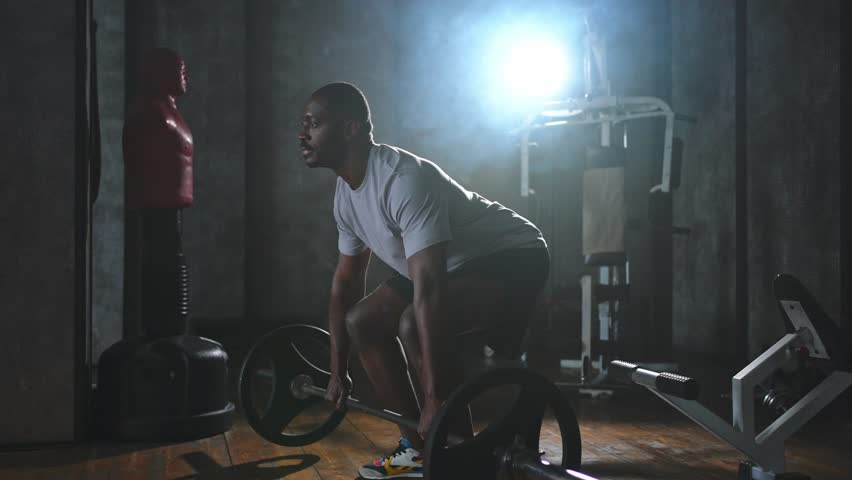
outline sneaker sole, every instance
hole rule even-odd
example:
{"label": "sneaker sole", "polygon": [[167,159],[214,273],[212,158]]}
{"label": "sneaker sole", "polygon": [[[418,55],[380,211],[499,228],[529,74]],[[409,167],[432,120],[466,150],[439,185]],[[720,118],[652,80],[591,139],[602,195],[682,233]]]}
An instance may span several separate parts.
{"label": "sneaker sole", "polygon": [[393,475],[384,475],[374,471],[370,470],[366,470],[359,468],[359,474],[361,478],[368,480],[377,480],[397,478],[423,478],[423,472],[412,472]]}

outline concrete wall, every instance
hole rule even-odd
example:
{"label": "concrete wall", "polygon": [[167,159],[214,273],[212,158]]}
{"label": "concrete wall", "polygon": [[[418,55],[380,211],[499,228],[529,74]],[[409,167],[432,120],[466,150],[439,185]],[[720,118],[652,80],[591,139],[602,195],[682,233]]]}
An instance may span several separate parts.
{"label": "concrete wall", "polygon": [[[842,0],[807,4],[791,1],[750,0],[746,5],[745,90],[735,89],[736,42],[735,1],[704,2],[699,0],[672,2],[673,49],[672,74],[674,110],[698,118],[696,126],[681,128],[685,142],[684,185],[676,197],[675,221],[692,227],[692,234],[675,244],[675,345],[681,350],[732,359],[741,321],[747,322],[749,357],[754,356],[784,333],[771,286],[773,276],[784,271],[798,276],[830,313],[841,313],[842,281],[841,264],[845,198],[843,193],[841,96]],[[746,189],[747,225],[747,249],[736,251],[736,166],[735,133],[745,134]],[[735,306],[737,295],[748,295],[748,319],[738,319]],[[745,117],[737,124],[735,110],[738,94],[745,98]],[[737,281],[736,262],[747,262],[748,277]]]}
{"label": "concrete wall", "polygon": [[808,5],[795,1],[751,0],[748,4],[747,103],[749,246],[749,347],[754,354],[775,341],[784,332],[770,282],[776,273],[787,272],[797,276],[813,293],[826,310],[836,317],[841,313],[843,299],[841,261],[843,215],[847,214],[845,207],[843,168],[844,161],[842,139],[848,123],[842,116],[841,89],[848,86],[848,78],[843,79],[842,63],[848,8],[844,0],[827,0]]}
{"label": "concrete wall", "polygon": [[101,173],[99,193],[93,209],[92,355],[96,360],[104,350],[121,338],[123,331],[124,233],[124,168],[121,143],[121,134],[124,122],[125,92],[125,15],[124,2],[97,0],[94,4],[95,21],[97,25],[97,43],[98,93],[101,135]]}
{"label": "concrete wall", "polygon": [[355,3],[341,0],[332,2],[301,2],[255,1],[247,3],[248,121],[246,159],[246,288],[249,322],[263,322],[284,317],[324,318],[331,278],[337,259],[336,241],[337,233],[332,214],[332,205],[335,177],[329,170],[307,170],[299,154],[297,137],[304,102],[315,89],[329,82],[343,80],[359,85],[371,101],[375,136],[380,142],[393,143],[397,141],[396,93],[399,82],[396,43],[399,37],[397,7],[400,3],[377,0]]}
{"label": "concrete wall", "polygon": [[735,0],[713,2],[696,0],[672,2],[672,107],[678,113],[696,118],[697,124],[678,123],[677,134],[685,143],[681,187],[674,197],[674,223],[691,229],[689,236],[676,238],[674,245],[673,340],[678,349],[729,357],[735,353],[735,265],[736,260],[735,217]]}
{"label": "concrete wall", "polygon": [[7,65],[0,74],[0,147],[3,159],[0,163],[0,333],[0,413],[0,444],[67,441],[74,439],[75,392],[76,366],[79,353],[75,339],[77,269],[75,237],[75,123],[76,35],[74,2],[33,1],[4,3],[0,10],[0,54]]}
{"label": "concrete wall", "polygon": [[174,49],[183,56],[188,72],[188,92],[176,101],[193,134],[195,147],[194,168],[195,204],[183,212],[183,245],[190,269],[191,309],[194,325],[203,324],[206,318],[242,316],[244,307],[245,222],[244,218],[246,143],[245,37],[246,33],[244,2],[218,1],[153,1],[127,0],[128,66],[128,92],[132,95],[138,82],[138,63],[145,48],[162,46]]}

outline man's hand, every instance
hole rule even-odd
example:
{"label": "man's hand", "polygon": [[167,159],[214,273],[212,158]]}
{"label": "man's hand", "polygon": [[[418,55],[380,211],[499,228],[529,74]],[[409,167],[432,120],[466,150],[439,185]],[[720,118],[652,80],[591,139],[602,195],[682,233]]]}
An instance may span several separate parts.
{"label": "man's hand", "polygon": [[334,403],[337,409],[340,410],[344,408],[346,399],[348,398],[352,388],[352,382],[348,375],[349,374],[340,375],[332,373],[326,388],[326,392],[325,399],[330,402]]}
{"label": "man's hand", "polygon": [[424,399],[424,403],[421,410],[420,419],[418,427],[418,432],[423,439],[425,440],[432,426],[433,421],[437,412],[441,406],[441,402],[433,397]]}

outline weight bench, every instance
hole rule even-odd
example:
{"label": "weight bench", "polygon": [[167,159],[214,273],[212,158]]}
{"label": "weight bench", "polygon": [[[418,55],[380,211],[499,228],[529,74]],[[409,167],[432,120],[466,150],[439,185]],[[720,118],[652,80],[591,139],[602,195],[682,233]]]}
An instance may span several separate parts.
{"label": "weight bench", "polygon": [[[833,400],[852,385],[852,340],[835,324],[801,283],[793,276],[782,274],[774,280],[774,291],[784,318],[787,334],[732,378],[732,425],[728,425],[725,421],[696,401],[699,385],[694,379],[666,372],[656,372],[628,362],[614,361],[610,363],[610,371],[646,388],[748,457],[740,464],[738,480],[772,480],[809,478],[799,474],[785,473],[784,442]],[[822,381],[794,403],[782,406],[783,413],[761,432],[755,432],[755,395],[762,382],[781,368],[803,355],[826,375]],[[772,403],[773,397],[770,391],[765,398],[767,404]]]}

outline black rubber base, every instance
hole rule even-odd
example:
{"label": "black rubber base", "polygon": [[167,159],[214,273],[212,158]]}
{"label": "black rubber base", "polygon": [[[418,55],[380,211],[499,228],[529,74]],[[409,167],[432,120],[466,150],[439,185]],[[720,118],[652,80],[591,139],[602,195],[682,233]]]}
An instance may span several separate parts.
{"label": "black rubber base", "polygon": [[224,432],[232,426],[235,408],[228,395],[228,357],[221,344],[206,338],[189,335],[179,335],[170,337],[150,338],[141,337],[121,340],[109,348],[100,356],[94,414],[97,429],[104,438],[141,441],[185,440],[202,438]]}

